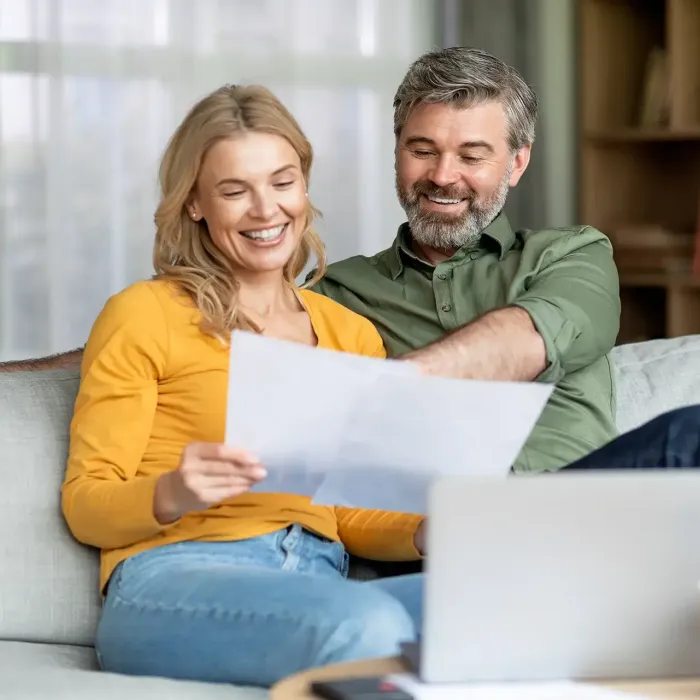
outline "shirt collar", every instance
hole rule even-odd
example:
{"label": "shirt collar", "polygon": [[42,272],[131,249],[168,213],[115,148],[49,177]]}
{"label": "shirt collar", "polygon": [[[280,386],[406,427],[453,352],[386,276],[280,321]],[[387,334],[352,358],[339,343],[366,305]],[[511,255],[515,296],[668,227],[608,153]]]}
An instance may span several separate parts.
{"label": "shirt collar", "polygon": [[[478,247],[482,249],[491,247],[488,243],[495,243],[499,253],[499,259],[503,259],[505,255],[512,247],[515,242],[515,235],[505,213],[501,212],[496,217],[483,231]],[[388,261],[392,279],[396,279],[401,273],[406,259],[412,260],[419,263],[428,264],[418,259],[412,250],[410,229],[408,223],[403,223],[399,228],[391,249]],[[456,251],[450,260],[457,262],[474,249],[466,246]]]}

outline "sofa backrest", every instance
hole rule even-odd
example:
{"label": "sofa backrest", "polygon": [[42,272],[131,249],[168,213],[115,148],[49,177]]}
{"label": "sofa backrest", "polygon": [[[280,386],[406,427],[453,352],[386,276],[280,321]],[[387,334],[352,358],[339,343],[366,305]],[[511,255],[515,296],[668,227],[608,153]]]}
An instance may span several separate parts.
{"label": "sofa backrest", "polygon": [[[77,371],[0,373],[0,639],[8,639],[86,645],[92,644],[100,610],[97,551],[74,542],[60,512],[60,490],[67,455],[69,426],[79,378]],[[620,430],[627,430],[666,410],[700,401],[700,336],[617,347],[611,354],[617,377],[617,419]]]}
{"label": "sofa backrest", "polygon": [[659,414],[684,406],[700,403],[700,334],[671,339],[662,339],[618,346],[613,349],[611,357],[616,376],[617,400],[616,422],[620,432],[626,432],[646,422]]}
{"label": "sofa backrest", "polygon": [[0,373],[0,639],[87,645],[92,643],[100,608],[97,551],[76,543],[68,530],[60,512],[60,491],[67,455],[69,426],[78,385],[78,371]]}

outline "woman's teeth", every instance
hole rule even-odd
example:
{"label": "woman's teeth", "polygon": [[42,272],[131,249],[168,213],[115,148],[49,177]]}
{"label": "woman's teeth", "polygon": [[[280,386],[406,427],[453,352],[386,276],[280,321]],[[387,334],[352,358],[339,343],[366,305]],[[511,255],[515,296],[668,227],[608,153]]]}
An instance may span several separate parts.
{"label": "woman's teeth", "polygon": [[270,228],[253,231],[240,231],[241,235],[254,240],[268,241],[273,240],[279,237],[285,229],[287,224],[284,224]]}

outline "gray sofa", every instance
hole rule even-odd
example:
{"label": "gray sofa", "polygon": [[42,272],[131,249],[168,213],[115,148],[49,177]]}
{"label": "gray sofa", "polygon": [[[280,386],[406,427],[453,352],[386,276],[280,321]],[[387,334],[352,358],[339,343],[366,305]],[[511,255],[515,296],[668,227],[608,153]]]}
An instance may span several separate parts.
{"label": "gray sofa", "polygon": [[[100,607],[97,552],[76,543],[67,531],[59,510],[59,492],[66,456],[68,427],[78,382],[77,372],[0,373],[0,700],[37,698],[110,700],[125,696],[132,700],[161,698],[251,700],[268,696],[264,690],[172,681],[154,678],[133,678],[98,672],[92,644]],[[618,385],[617,417],[621,432],[634,427],[661,412],[700,401],[700,335],[617,347],[612,354]]]}

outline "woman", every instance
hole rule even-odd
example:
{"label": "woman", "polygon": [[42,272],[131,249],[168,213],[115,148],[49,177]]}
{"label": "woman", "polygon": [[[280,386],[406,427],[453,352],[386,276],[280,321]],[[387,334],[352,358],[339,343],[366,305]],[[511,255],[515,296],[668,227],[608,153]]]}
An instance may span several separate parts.
{"label": "woman", "polygon": [[287,675],[315,665],[394,654],[402,641],[414,639],[420,616],[420,575],[363,583],[346,580],[348,552],[376,559],[403,560],[420,558],[423,537],[421,517],[312,505],[307,497],[247,492],[265,476],[264,466],[245,450],[223,444],[226,407],[229,333],[236,328],[325,348],[384,358],[382,340],[369,322],[325,297],[294,286],[312,250],[318,258],[318,276],[324,272],[324,248],[311,227],[315,212],[306,195],[313,150],[294,119],[272,94],[263,88],[227,86],[206,97],[190,111],[170,141],[160,168],[161,200],[156,213],[155,279],[133,285],[110,299],[99,316],[86,345],[61,506],[76,539],[101,549],[101,586],[106,598],[95,644],[101,665],[106,671],[268,686]]}

